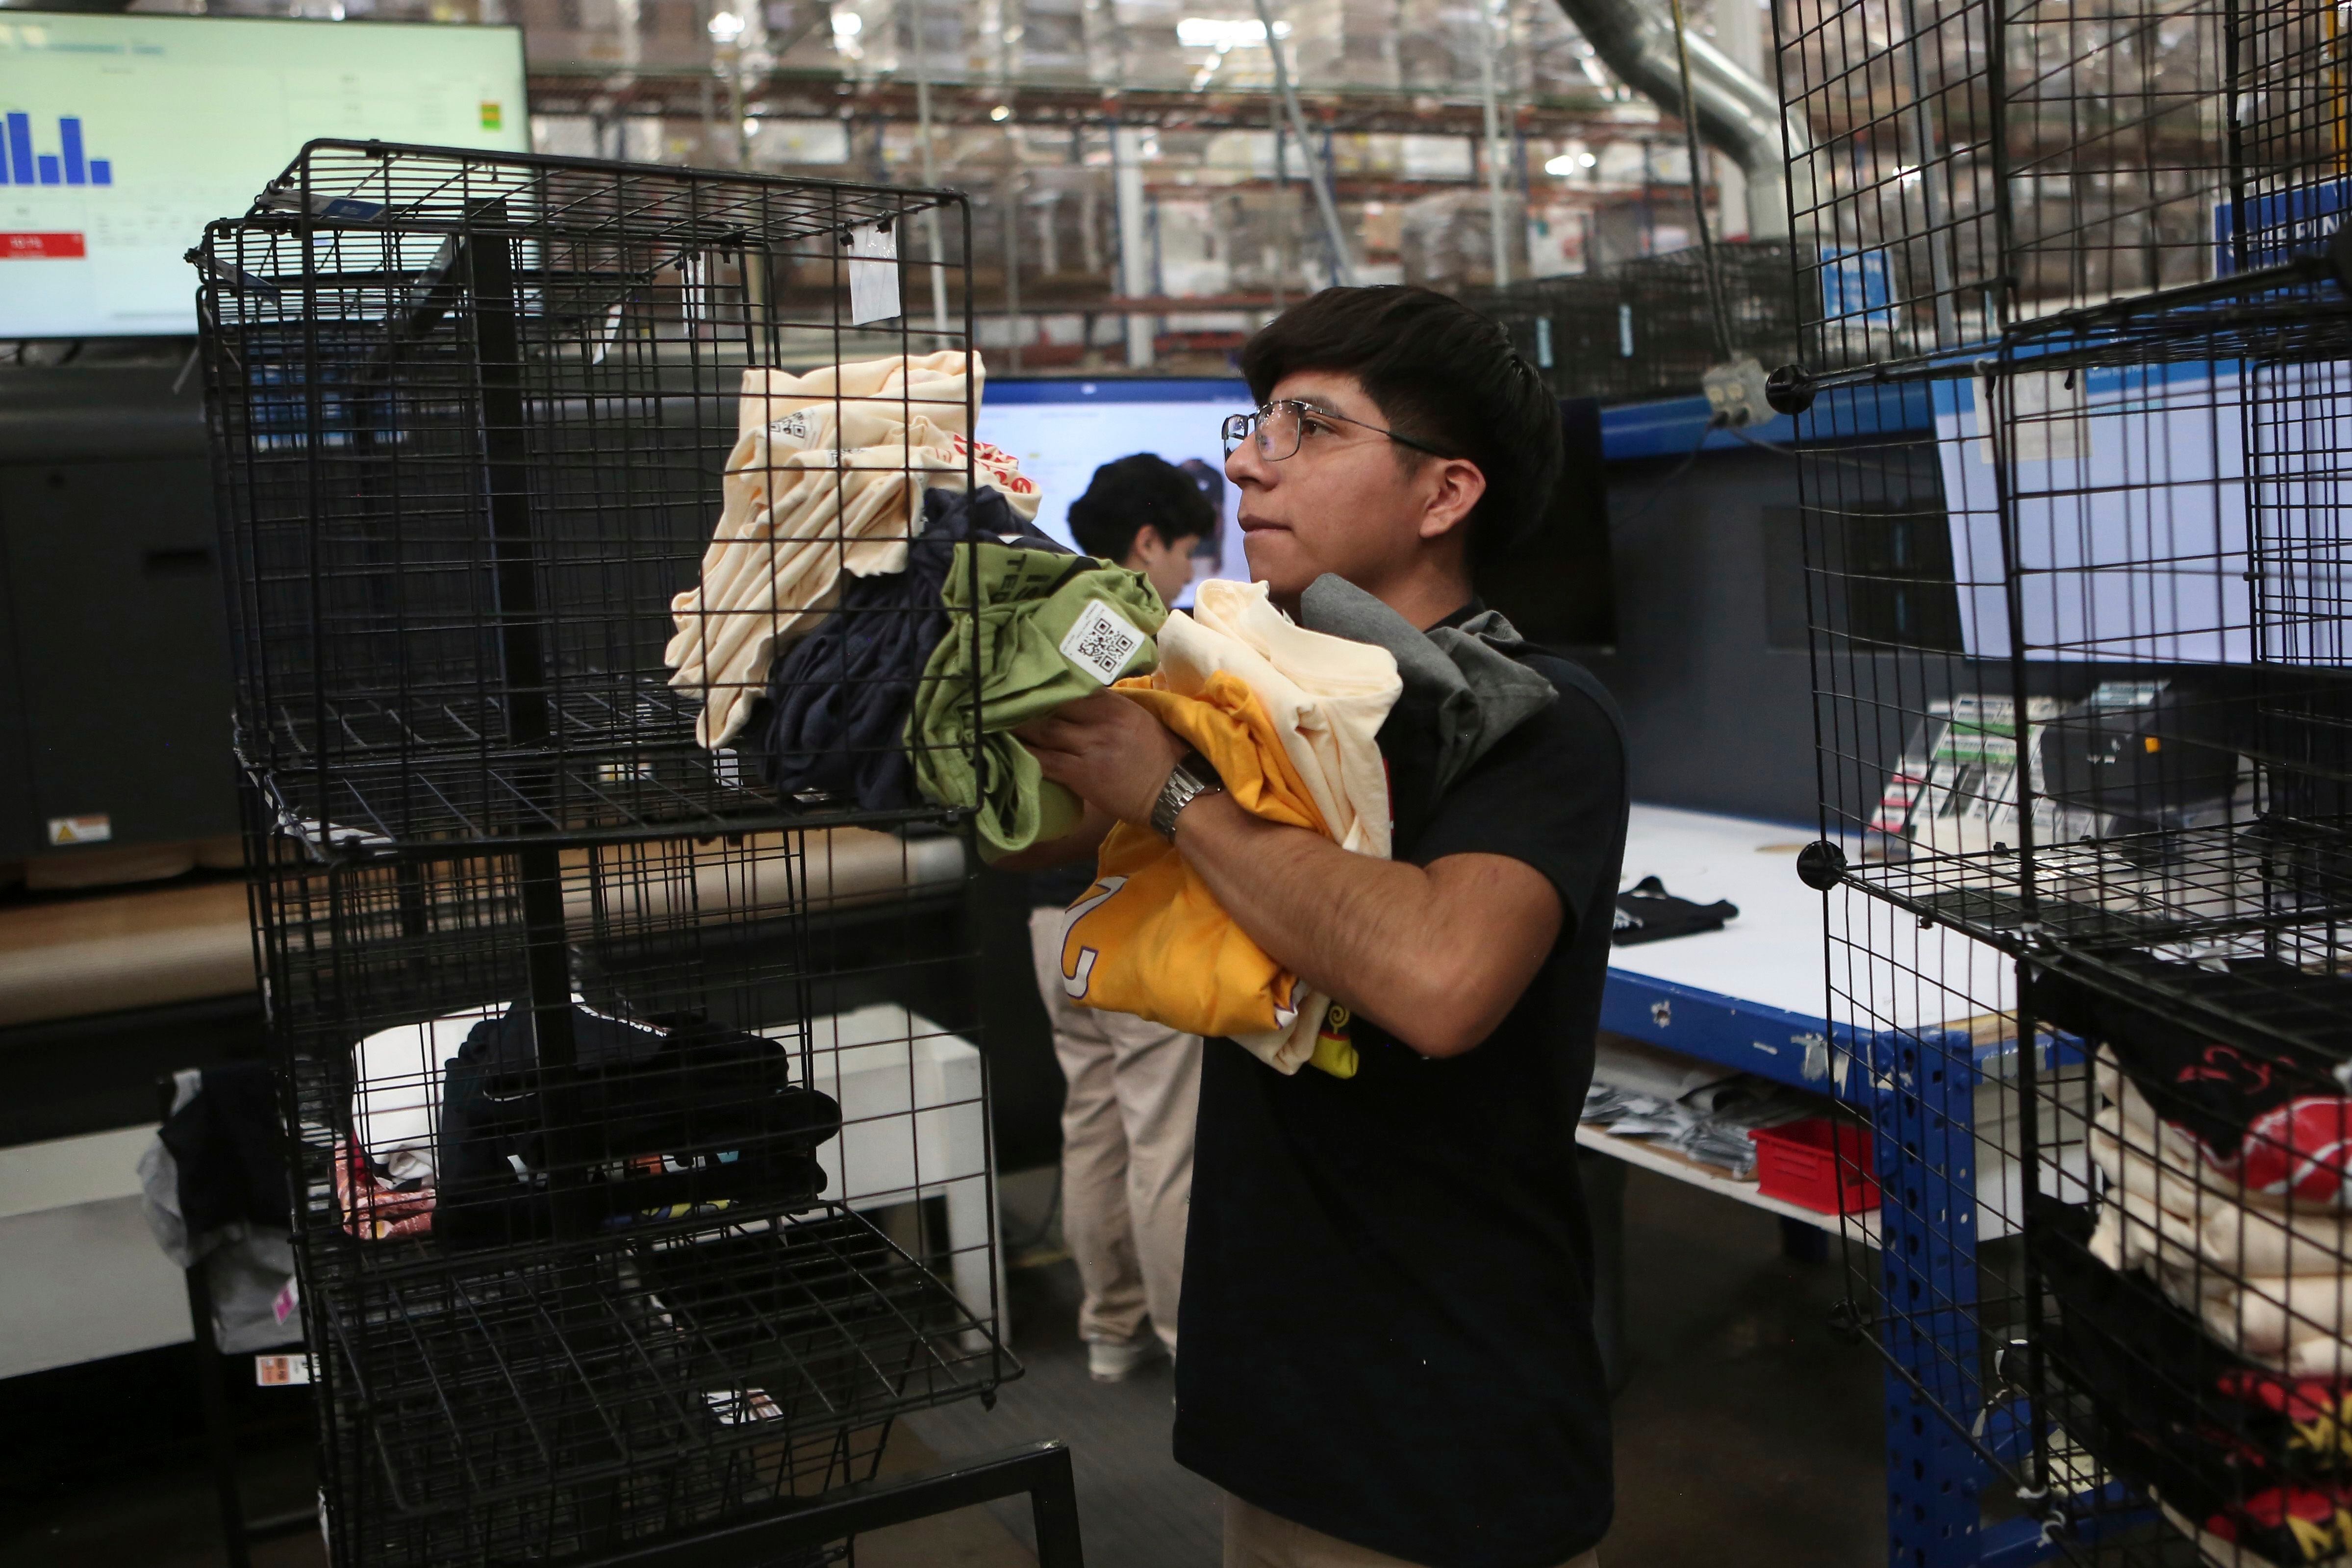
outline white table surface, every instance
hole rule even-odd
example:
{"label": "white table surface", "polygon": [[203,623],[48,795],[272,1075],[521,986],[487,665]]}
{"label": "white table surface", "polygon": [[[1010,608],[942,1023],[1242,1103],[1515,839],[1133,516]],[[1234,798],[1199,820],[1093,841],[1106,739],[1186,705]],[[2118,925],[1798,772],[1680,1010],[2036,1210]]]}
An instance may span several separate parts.
{"label": "white table surface", "polygon": [[1702,903],[1728,898],[1741,911],[1723,931],[1612,949],[1611,973],[1672,983],[1858,1029],[1912,1028],[1978,1016],[2008,1006],[2015,994],[2009,959],[1942,926],[1920,931],[1916,919],[1866,894],[1843,890],[1827,900],[1830,926],[1843,938],[1825,964],[1824,900],[1796,876],[1797,853],[1818,835],[1808,827],[1639,804],[1632,806],[1621,888],[1656,874],[1669,893]]}

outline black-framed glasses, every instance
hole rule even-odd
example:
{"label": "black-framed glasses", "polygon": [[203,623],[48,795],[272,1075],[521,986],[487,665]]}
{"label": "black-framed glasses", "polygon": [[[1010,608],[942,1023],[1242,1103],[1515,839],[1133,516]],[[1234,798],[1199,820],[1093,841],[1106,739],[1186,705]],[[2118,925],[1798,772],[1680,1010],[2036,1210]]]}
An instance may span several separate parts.
{"label": "black-framed glasses", "polygon": [[1344,416],[1297,399],[1280,399],[1269,403],[1253,413],[1228,416],[1222,426],[1224,454],[1228,457],[1245,440],[1253,441],[1258,456],[1268,461],[1281,461],[1297,454],[1310,423],[1352,424],[1413,449],[1443,458],[1452,455],[1391,430]]}

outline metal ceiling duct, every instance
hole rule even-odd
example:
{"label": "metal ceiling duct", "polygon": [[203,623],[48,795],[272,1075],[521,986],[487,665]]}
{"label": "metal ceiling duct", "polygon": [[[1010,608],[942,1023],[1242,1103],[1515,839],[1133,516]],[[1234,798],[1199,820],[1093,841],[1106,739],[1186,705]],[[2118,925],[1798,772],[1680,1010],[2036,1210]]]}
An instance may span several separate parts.
{"label": "metal ceiling duct", "polygon": [[[1783,144],[1783,117],[1777,91],[1694,31],[1687,39],[1699,136],[1738,165],[1746,176],[1749,233],[1755,238],[1781,238],[1788,235],[1789,209],[1784,159],[1811,150],[1811,139],[1801,119],[1789,117]],[[1660,0],[1558,0],[1562,10],[1614,74],[1670,113],[1681,115],[1681,89],[1674,24]]]}

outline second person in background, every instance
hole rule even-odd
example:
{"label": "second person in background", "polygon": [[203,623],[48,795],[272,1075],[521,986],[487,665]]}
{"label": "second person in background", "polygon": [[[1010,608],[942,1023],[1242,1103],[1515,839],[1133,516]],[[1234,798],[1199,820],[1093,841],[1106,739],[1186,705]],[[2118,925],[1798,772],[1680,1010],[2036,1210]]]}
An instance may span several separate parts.
{"label": "second person in background", "polygon": [[[1080,1006],[1062,990],[1061,955],[1068,907],[1091,886],[1095,866],[1088,859],[1033,876],[1030,931],[1039,987],[1067,1087],[1063,1120],[1063,1230],[1084,1289],[1079,1327],[1093,1377],[1109,1383],[1129,1377],[1163,1350],[1172,1356],[1191,1188],[1202,1040],[1133,1016]],[[1194,478],[1153,454],[1138,453],[1101,466],[1067,514],[1073,538],[1085,552],[1144,574],[1171,605],[1192,581],[1194,548],[1214,535],[1222,519]]]}

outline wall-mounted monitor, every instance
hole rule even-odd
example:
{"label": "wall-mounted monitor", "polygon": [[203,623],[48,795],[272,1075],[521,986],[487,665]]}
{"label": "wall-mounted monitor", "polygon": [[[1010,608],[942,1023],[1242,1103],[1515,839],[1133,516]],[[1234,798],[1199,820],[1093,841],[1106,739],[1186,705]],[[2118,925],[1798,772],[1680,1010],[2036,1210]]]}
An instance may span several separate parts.
{"label": "wall-mounted monitor", "polygon": [[1195,582],[1213,576],[1248,580],[1233,488],[1223,481],[1222,423],[1226,416],[1255,406],[1245,384],[1239,379],[1139,378],[1090,382],[1075,380],[989,381],[980,417],[980,436],[1017,456],[1024,474],[1037,480],[1043,492],[1037,522],[1049,534],[1075,547],[1066,521],[1067,508],[1086,490],[1097,466],[1145,451],[1213,477],[1205,489],[1220,502],[1221,528],[1216,540],[1205,542],[1196,557]]}
{"label": "wall-mounted monitor", "polygon": [[326,136],[527,152],[530,140],[520,32],[516,27],[357,23],[170,16],[0,12],[0,340],[194,333],[196,276],[183,258],[212,219],[240,215],[307,141]]}

